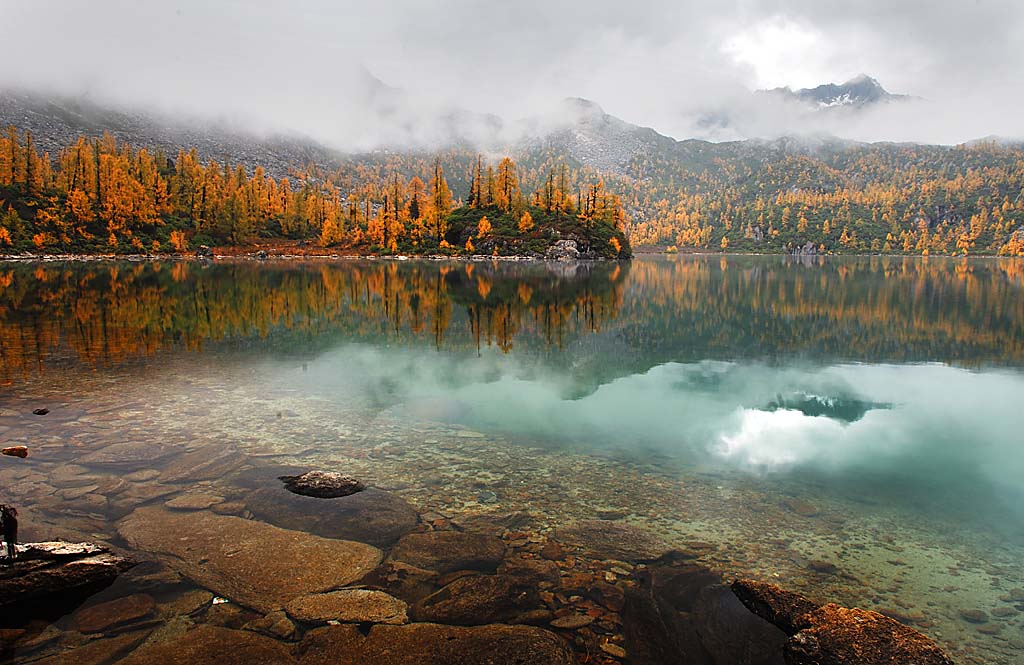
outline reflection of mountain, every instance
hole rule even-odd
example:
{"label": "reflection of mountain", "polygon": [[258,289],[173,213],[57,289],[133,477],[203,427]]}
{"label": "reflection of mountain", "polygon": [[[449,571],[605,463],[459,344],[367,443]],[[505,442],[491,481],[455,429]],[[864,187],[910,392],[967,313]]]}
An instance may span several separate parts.
{"label": "reflection of mountain", "polygon": [[511,263],[358,262],[290,264],[221,263],[210,265],[184,263],[0,265],[0,374],[9,379],[55,362],[77,361],[97,368],[177,347],[199,350],[212,344],[272,354],[311,353],[346,341],[423,346],[472,355],[487,346],[539,359],[565,373],[583,394],[608,381],[670,361],[807,359],[815,361],[913,362],[936,361],[967,365],[1024,363],[1024,311],[1018,261],[999,262],[876,258],[860,260],[805,259],[788,263],[766,258],[691,257],[674,259],[640,259],[627,266],[611,263],[559,266]]}

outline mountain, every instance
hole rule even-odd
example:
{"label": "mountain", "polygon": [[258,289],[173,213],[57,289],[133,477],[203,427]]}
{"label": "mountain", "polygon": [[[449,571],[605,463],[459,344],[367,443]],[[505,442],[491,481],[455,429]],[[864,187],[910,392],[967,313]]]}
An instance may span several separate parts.
{"label": "mountain", "polygon": [[875,79],[863,73],[841,84],[828,83],[811,88],[805,88],[794,91],[788,87],[761,90],[756,94],[769,95],[786,100],[800,103],[811,109],[817,110],[839,108],[858,108],[881,103],[904,101],[913,98],[908,95],[890,93]]}

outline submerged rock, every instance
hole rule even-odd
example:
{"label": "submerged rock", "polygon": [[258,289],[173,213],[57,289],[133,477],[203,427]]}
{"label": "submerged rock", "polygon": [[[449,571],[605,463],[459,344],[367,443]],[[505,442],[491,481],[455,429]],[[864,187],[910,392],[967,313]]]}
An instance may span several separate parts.
{"label": "submerged rock", "polygon": [[155,443],[122,442],[108,445],[84,456],[77,461],[82,465],[100,467],[128,467],[151,463],[168,455],[172,452],[171,448]]}
{"label": "submerged rock", "polygon": [[29,454],[28,446],[20,445],[18,446],[6,447],[0,450],[0,454],[22,458],[27,458]]}
{"label": "submerged rock", "polygon": [[376,625],[364,636],[356,626],[331,626],[311,631],[299,645],[300,665],[336,665],[340,663],[364,663],[376,665],[495,665],[499,664],[532,665],[570,665],[576,661],[566,642],[550,631],[530,626],[493,625],[473,627],[461,627],[424,623],[402,626]]}
{"label": "submerged rock", "polygon": [[455,580],[422,600],[414,609],[414,617],[419,621],[461,625],[478,625],[510,621],[522,613],[537,608],[540,603],[538,592],[533,579],[501,575],[469,575]]}
{"label": "submerged rock", "polygon": [[392,549],[390,559],[407,563],[416,567],[443,573],[459,570],[494,571],[501,563],[505,555],[505,545],[498,537],[484,534],[453,531],[435,531],[422,533],[411,533],[403,537]]}
{"label": "submerged rock", "polygon": [[833,604],[818,606],[799,595],[785,591],[773,585],[749,580],[737,580],[731,585],[737,597],[754,613],[777,626],[791,636],[782,648],[786,665],[891,665],[895,663],[912,663],[916,665],[952,665],[952,660],[931,640],[919,632],[879,613],[855,608],[846,608]]}
{"label": "submerged rock", "polygon": [[110,553],[106,548],[88,543],[71,543],[55,541],[18,545],[18,558],[14,566],[0,568],[0,616],[16,616],[20,620],[38,616],[59,616],[82,602],[90,595],[112,583],[117,576],[134,565],[130,560]]}
{"label": "submerged rock", "polygon": [[202,625],[170,640],[146,644],[140,647],[118,662],[122,665],[192,665],[200,663],[216,663],[220,665],[248,665],[254,663],[282,665],[295,662],[290,652],[289,646],[273,639],[248,630],[244,631],[206,625]]}
{"label": "submerged rock", "polygon": [[283,528],[299,530],[325,537],[360,541],[379,547],[390,546],[414,528],[418,522],[418,514],[405,500],[393,494],[372,487],[348,496],[326,499],[295,494],[281,487],[271,489],[261,489],[249,494],[244,500],[248,508],[256,517]]}
{"label": "submerged rock", "polygon": [[135,548],[161,555],[173,569],[200,585],[241,604],[265,613],[280,607],[297,596],[324,591],[352,582],[369,572],[380,562],[382,555],[378,549],[363,543],[323,538],[303,532],[287,530],[257,521],[203,512],[176,512],[154,507],[144,507],[136,510],[118,523],[118,533]]}
{"label": "submerged rock", "polygon": [[74,615],[74,625],[82,633],[98,633],[123,624],[128,624],[150,616],[153,612],[156,606],[154,599],[145,593],[132,595],[97,604],[80,610]]}
{"label": "submerged rock", "polygon": [[313,470],[297,476],[283,476],[279,477],[288,491],[301,495],[320,498],[335,498],[348,496],[364,490],[366,485],[354,478],[340,473]]}
{"label": "submerged rock", "polygon": [[329,621],[338,621],[344,623],[369,623],[404,624],[408,622],[406,603],[381,591],[362,589],[343,589],[326,593],[302,596],[289,602],[285,609],[290,616],[297,620],[309,623],[325,623]]}
{"label": "submerged rock", "polygon": [[555,539],[566,545],[576,546],[595,558],[620,560],[633,562],[656,559],[669,549],[666,543],[658,537],[645,529],[625,523],[600,520],[584,520],[568,526],[556,529],[554,535]]}
{"label": "submerged rock", "polygon": [[781,647],[787,638],[783,632],[750,613],[721,581],[720,577],[708,569],[667,556],[651,564],[639,577],[637,585],[626,589],[622,614],[625,648],[633,662],[672,665],[782,665]]}

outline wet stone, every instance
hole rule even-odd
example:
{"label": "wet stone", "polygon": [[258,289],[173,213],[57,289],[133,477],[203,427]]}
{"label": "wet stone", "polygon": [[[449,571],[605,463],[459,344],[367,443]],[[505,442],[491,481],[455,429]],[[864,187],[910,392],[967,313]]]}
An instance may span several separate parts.
{"label": "wet stone", "polygon": [[564,639],[546,630],[531,626],[492,625],[472,627],[445,626],[426,622],[401,626],[376,625],[365,636],[354,626],[331,626],[311,631],[299,645],[300,665],[338,665],[338,654],[345,654],[345,663],[383,665],[493,665],[511,663],[518,665],[570,665],[577,662]]}
{"label": "wet stone", "polygon": [[291,640],[297,635],[298,629],[285,612],[281,610],[277,610],[269,613],[244,625],[242,630],[248,630],[284,640]]}
{"label": "wet stone", "polygon": [[369,488],[352,495],[327,499],[299,495],[279,487],[271,489],[261,489],[251,493],[245,499],[246,506],[258,518],[280,527],[308,532],[322,537],[354,540],[381,547],[390,546],[415,527],[418,521],[418,514],[407,502],[396,495],[374,488]]}
{"label": "wet stone", "polygon": [[668,549],[666,543],[660,538],[643,528],[624,523],[599,520],[585,520],[555,530],[555,538],[563,544],[577,547],[594,558],[623,560],[632,562],[656,559]]}
{"label": "wet stone", "polygon": [[234,630],[220,627],[202,625],[174,639],[142,646],[120,661],[120,665],[194,665],[198,663],[216,663],[220,665],[248,665],[254,663],[285,664],[294,662],[288,646],[276,640],[251,631]]}
{"label": "wet stone", "polygon": [[106,631],[113,627],[134,622],[152,615],[156,605],[152,597],[145,594],[134,594],[95,605],[79,610],[74,617],[74,626],[83,633],[94,633]]}
{"label": "wet stone", "polygon": [[550,625],[555,628],[574,630],[588,626],[594,622],[594,618],[583,614],[572,614],[555,619],[550,622]]}
{"label": "wet stone", "polygon": [[975,609],[962,609],[960,612],[960,616],[966,621],[972,623],[984,623],[988,620],[988,616],[984,611]]}
{"label": "wet stone", "polygon": [[494,571],[501,563],[505,554],[505,545],[499,538],[485,534],[451,531],[435,531],[422,533],[411,533],[402,538],[391,551],[390,559],[403,562],[417,567],[442,573],[464,570]]}
{"label": "wet stone", "polygon": [[362,491],[366,488],[362,482],[349,476],[335,472],[314,470],[295,476],[283,476],[279,477],[288,491],[301,495],[319,498],[335,498],[348,496]]}
{"label": "wet stone", "polygon": [[242,604],[265,613],[278,608],[297,596],[326,590],[354,581],[374,568],[381,560],[381,552],[370,545],[350,541],[326,539],[306,533],[281,529],[261,522],[203,512],[178,512],[151,507],[138,509],[118,523],[118,532],[132,547],[161,555],[172,568],[202,586]]}
{"label": "wet stone", "polygon": [[362,589],[345,589],[326,593],[308,595],[297,598],[288,603],[285,609],[290,616],[297,620],[307,623],[325,623],[329,621],[338,621],[344,623],[372,623],[403,624],[408,622],[406,603],[381,591]]}
{"label": "wet stone", "polygon": [[204,510],[224,501],[223,497],[211,494],[201,493],[191,493],[178,496],[164,503],[167,508],[174,510],[187,511]]}
{"label": "wet stone", "polygon": [[502,575],[482,575],[474,574],[457,579],[419,602],[414,609],[414,617],[419,621],[433,622],[458,625],[476,625],[509,621],[521,613],[538,608],[540,601],[535,585],[531,580]]}
{"label": "wet stone", "polygon": [[84,456],[77,461],[81,464],[86,466],[101,467],[128,467],[152,463],[167,456],[173,452],[173,448],[154,443],[145,443],[126,442],[110,444]]}

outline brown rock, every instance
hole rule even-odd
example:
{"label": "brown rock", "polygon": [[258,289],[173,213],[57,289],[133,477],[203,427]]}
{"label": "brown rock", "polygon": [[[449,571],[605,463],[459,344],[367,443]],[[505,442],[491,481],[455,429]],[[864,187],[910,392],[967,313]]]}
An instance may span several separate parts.
{"label": "brown rock", "polygon": [[113,627],[137,621],[151,615],[156,606],[153,598],[145,594],[135,594],[95,605],[79,610],[74,617],[75,626],[80,632],[87,633],[103,632]]}
{"label": "brown rock", "polygon": [[173,449],[159,444],[153,443],[124,442],[111,444],[84,456],[78,461],[81,465],[99,467],[112,467],[116,468],[138,466],[151,463],[172,453]]}
{"label": "brown rock", "polygon": [[412,533],[405,536],[395,545],[391,552],[390,559],[407,563],[416,567],[443,573],[462,570],[494,571],[503,560],[505,552],[505,545],[499,538],[485,534],[451,531],[435,531],[422,533]]}
{"label": "brown rock", "polygon": [[149,634],[145,631],[134,631],[109,638],[94,640],[88,643],[42,659],[33,661],[34,665],[103,665],[107,663],[117,662],[120,657],[140,644]]}
{"label": "brown rock", "polygon": [[285,640],[290,640],[294,638],[298,632],[298,629],[283,610],[278,610],[267,614],[246,624],[241,629],[248,630]]}
{"label": "brown rock", "polygon": [[894,663],[912,663],[916,665],[952,665],[952,660],[933,642],[919,632],[881,614],[865,610],[844,608],[834,604],[829,604],[803,616],[805,627],[788,640],[784,646],[784,657],[788,665],[890,665]]}
{"label": "brown rock", "polygon": [[572,665],[575,660],[566,642],[553,633],[536,627],[496,625],[473,627],[461,627],[419,623],[402,626],[377,625],[364,637],[355,626],[331,626],[311,631],[299,645],[300,665],[497,665],[501,664],[532,665]]}
{"label": "brown rock", "polygon": [[536,609],[540,602],[534,581],[504,575],[470,575],[456,580],[419,602],[414,609],[414,616],[417,621],[434,622],[459,625],[477,625],[508,621],[525,611]]}
{"label": "brown rock", "polygon": [[195,665],[199,663],[215,663],[219,665],[286,664],[295,662],[287,646],[275,640],[252,632],[202,625],[173,640],[144,645],[119,661],[119,665]]}
{"label": "brown rock", "polygon": [[20,445],[18,446],[6,447],[1,450],[0,451],[3,455],[12,456],[22,458],[27,458],[29,454],[29,450],[27,446]]}
{"label": "brown rock", "polygon": [[563,629],[578,629],[589,625],[594,622],[594,618],[590,616],[582,614],[571,614],[566,616],[555,619],[549,623],[553,627]]}
{"label": "brown rock", "polygon": [[749,580],[738,580],[732,584],[733,592],[748,609],[775,625],[791,636],[782,647],[786,665],[892,665],[898,663],[912,663],[916,665],[953,665],[951,661],[934,642],[919,632],[877,612],[844,608],[834,604],[817,607],[801,595],[785,591],[773,585]]}
{"label": "brown rock", "polygon": [[369,545],[349,541],[325,539],[305,533],[282,529],[256,521],[204,512],[184,513],[152,507],[138,509],[118,523],[118,531],[134,548],[162,555],[170,566],[199,585],[237,602],[265,613],[278,608],[297,596],[323,591],[352,582],[374,568],[381,559],[380,551]]}
{"label": "brown rock", "polygon": [[356,479],[346,475],[335,472],[314,470],[295,476],[280,476],[279,480],[283,482],[287,490],[296,494],[319,498],[335,498],[348,496],[364,490],[366,485]]}
{"label": "brown rock", "polygon": [[224,501],[223,497],[211,494],[203,493],[191,493],[178,496],[164,503],[167,508],[174,510],[189,511],[204,510]]}
{"label": "brown rock", "polygon": [[783,506],[792,512],[803,517],[813,517],[820,514],[820,510],[814,505],[804,500],[798,499],[788,499],[783,502]]}
{"label": "brown rock", "polygon": [[802,595],[784,590],[774,585],[747,579],[735,580],[731,586],[734,593],[751,612],[773,624],[789,635],[795,634],[803,626],[799,621],[801,616],[818,608],[817,604],[810,601]]}
{"label": "brown rock", "polygon": [[258,518],[283,528],[298,530],[328,538],[338,538],[368,543],[378,547],[389,547],[418,524],[418,514],[405,500],[395,494],[371,487],[352,495],[326,499],[295,494],[281,487],[259,489],[249,494],[245,500],[247,507]]}
{"label": "brown rock", "polygon": [[959,613],[964,620],[973,623],[984,623],[988,620],[988,616],[984,611],[975,609],[962,609]]}
{"label": "brown rock", "polygon": [[665,542],[645,529],[625,523],[599,520],[585,520],[569,526],[556,529],[555,538],[565,544],[578,547],[594,558],[620,560],[633,562],[655,559],[669,549]]}
{"label": "brown rock", "polygon": [[303,596],[295,599],[288,603],[285,608],[288,614],[297,620],[309,623],[324,623],[333,620],[345,623],[373,623],[402,624],[407,623],[407,604],[381,591],[362,589],[344,589],[337,591]]}
{"label": "brown rock", "polygon": [[105,548],[88,543],[69,543],[61,541],[31,543],[19,546],[18,559],[13,567],[0,568],[0,613],[14,612],[24,604],[50,605],[50,610],[61,604],[69,605],[68,611],[93,593],[111,584],[120,573],[132,567],[133,562],[109,553]]}

